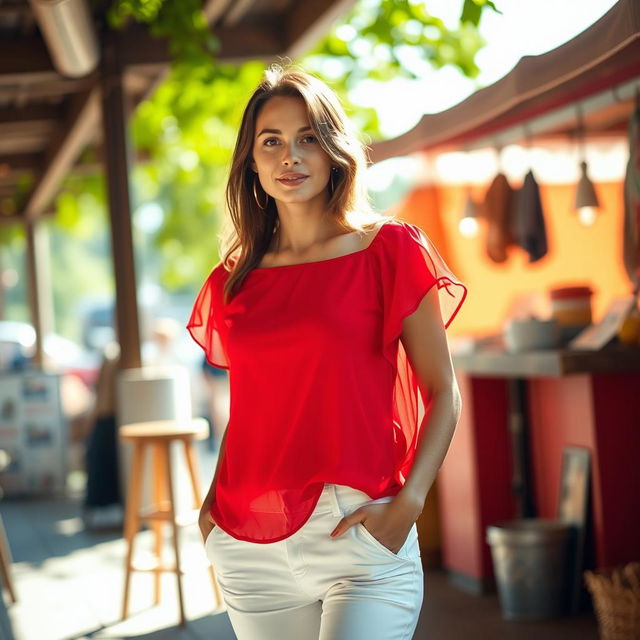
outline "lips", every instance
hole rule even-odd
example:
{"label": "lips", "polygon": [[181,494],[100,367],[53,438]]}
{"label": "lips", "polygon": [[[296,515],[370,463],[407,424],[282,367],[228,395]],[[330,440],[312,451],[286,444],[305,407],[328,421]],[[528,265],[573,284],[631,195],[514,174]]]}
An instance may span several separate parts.
{"label": "lips", "polygon": [[295,186],[300,184],[305,181],[308,177],[308,175],[296,173],[292,173],[288,174],[285,174],[277,179],[281,184],[289,186]]}

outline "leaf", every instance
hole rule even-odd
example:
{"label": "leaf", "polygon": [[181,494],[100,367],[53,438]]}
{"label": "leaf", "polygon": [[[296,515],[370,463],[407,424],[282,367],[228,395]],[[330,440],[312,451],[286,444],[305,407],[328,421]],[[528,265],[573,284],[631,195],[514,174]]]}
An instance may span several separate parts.
{"label": "leaf", "polygon": [[482,13],[482,6],[473,0],[465,0],[463,6],[460,18],[460,23],[469,23],[477,26],[479,24]]}

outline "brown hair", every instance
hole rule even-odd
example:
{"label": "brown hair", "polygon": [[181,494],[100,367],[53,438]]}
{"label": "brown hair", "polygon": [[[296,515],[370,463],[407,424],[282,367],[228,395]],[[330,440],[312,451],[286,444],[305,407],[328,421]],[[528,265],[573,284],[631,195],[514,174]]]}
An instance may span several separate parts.
{"label": "brown hair", "polygon": [[251,166],[256,121],[260,110],[272,96],[289,96],[302,98],[306,104],[310,125],[322,148],[330,157],[332,165],[337,167],[333,177],[333,186],[328,205],[331,214],[345,231],[363,231],[365,227],[388,218],[372,210],[365,187],[362,183],[362,175],[366,163],[363,146],[353,132],[346,114],[335,93],[317,77],[301,70],[274,64],[267,69],[262,80],[250,98],[243,114],[232,158],[226,190],[227,219],[222,226],[227,227],[226,236],[222,242],[223,264],[231,273],[224,286],[224,302],[228,302],[249,272],[258,265],[269,247],[273,234],[278,226],[277,210],[273,198],[268,197],[265,209],[259,208],[254,195],[254,184],[262,203],[266,196]]}

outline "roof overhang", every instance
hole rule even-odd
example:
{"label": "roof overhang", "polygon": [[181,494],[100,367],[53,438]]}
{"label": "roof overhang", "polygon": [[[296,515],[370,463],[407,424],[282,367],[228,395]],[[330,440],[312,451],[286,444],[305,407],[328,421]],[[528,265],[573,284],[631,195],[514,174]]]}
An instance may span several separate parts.
{"label": "roof overhang", "polygon": [[640,4],[635,0],[621,0],[589,28],[559,47],[541,55],[523,57],[509,73],[497,82],[479,90],[457,105],[439,113],[425,115],[413,129],[395,138],[370,144],[369,159],[374,163],[389,158],[421,151],[441,151],[476,148],[516,143],[531,137],[572,135],[576,129],[577,104],[579,104],[588,133],[620,135],[626,130],[626,121],[632,108],[635,88],[640,86]]}

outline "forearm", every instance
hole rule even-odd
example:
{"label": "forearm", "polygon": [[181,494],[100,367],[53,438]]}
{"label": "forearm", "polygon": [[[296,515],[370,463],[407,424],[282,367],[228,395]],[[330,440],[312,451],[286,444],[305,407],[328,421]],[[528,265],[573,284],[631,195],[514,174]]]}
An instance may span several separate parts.
{"label": "forearm", "polygon": [[422,421],[415,459],[408,477],[400,493],[416,502],[421,512],[428,493],[434,482],[438,471],[443,462],[451,442],[461,412],[461,400],[457,385],[453,384],[450,390],[442,391],[434,395]]}
{"label": "forearm", "polygon": [[215,491],[216,481],[224,454],[225,450],[226,439],[228,427],[224,432],[220,445],[214,475],[209,489],[203,502],[202,509],[208,511],[215,498]]}

